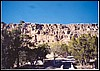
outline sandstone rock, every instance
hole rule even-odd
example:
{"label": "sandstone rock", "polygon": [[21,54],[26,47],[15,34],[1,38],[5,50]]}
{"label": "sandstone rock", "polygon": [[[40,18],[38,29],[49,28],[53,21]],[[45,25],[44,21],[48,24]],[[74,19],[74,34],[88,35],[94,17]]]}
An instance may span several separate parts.
{"label": "sandstone rock", "polygon": [[[31,40],[30,38],[31,43],[40,44],[45,43],[49,43],[59,41],[63,42],[67,44],[69,42],[73,35],[74,36],[77,38],[78,37],[82,34],[87,34],[89,32],[92,34],[90,35],[95,35],[95,33],[98,37],[99,35],[98,31],[99,29],[99,28],[97,24],[88,24],[90,23],[86,24],[65,24],[67,25],[61,24],[42,24],[30,23],[32,24],[28,23],[24,23],[24,24],[21,29],[22,33],[26,35],[30,35],[29,36],[33,38]],[[19,29],[17,28],[21,25],[17,24],[7,24],[1,23],[1,30],[4,29],[10,30],[11,31],[13,29]],[[29,38],[25,39],[28,40],[28,39]]]}

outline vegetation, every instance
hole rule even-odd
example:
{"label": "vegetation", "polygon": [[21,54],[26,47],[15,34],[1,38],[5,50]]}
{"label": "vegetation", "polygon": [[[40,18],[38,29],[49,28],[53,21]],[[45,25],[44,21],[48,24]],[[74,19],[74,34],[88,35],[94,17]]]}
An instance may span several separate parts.
{"label": "vegetation", "polygon": [[49,49],[48,46],[49,48],[48,44],[42,44],[37,46],[38,48],[35,48],[36,46],[32,46],[34,47],[34,49],[31,49],[27,46],[23,46],[24,41],[23,43],[23,37],[21,33],[20,32],[22,31],[18,30],[8,31],[5,29],[6,30],[2,30],[2,32],[1,36],[3,37],[1,39],[2,43],[1,41],[2,47],[2,68],[4,69],[8,69],[13,68],[13,65],[16,64],[17,66],[18,67],[19,67],[19,63],[23,63],[23,60],[25,62],[34,60],[41,59],[45,58],[45,56],[49,53]]}
{"label": "vegetation", "polygon": [[[71,40],[67,46],[65,43],[63,43],[58,41],[49,46],[46,42],[46,44],[41,44],[37,46],[36,46],[32,43],[28,41],[24,42],[23,39],[29,39],[30,41],[31,37],[21,33],[21,29],[23,26],[24,21],[22,21],[21,20],[20,25],[17,29],[10,31],[9,31],[5,29],[2,30],[1,38],[2,50],[2,55],[1,53],[2,58],[1,61],[2,59],[2,64],[1,64],[3,69],[8,69],[13,68],[13,65],[16,64],[18,68],[19,67],[19,63],[23,63],[23,61],[27,62],[27,60],[30,61],[34,60],[38,61],[36,60],[40,59],[42,60],[47,57],[45,56],[51,52],[55,53],[54,54],[54,60],[56,57],[56,53],[58,56],[67,57],[67,55],[72,55],[76,58],[74,59],[79,59],[81,62],[82,58],[86,60],[88,63],[88,60],[92,59],[97,58],[98,54],[97,52],[98,46],[98,38],[95,34],[95,36],[91,36],[90,34],[82,34],[80,37],[76,38],[73,36]],[[23,46],[23,42],[24,43],[28,44],[25,46]],[[28,48],[30,47],[33,47],[33,49]]]}
{"label": "vegetation", "polygon": [[89,59],[92,59],[97,58],[97,53],[98,43],[98,39],[96,35],[94,36],[89,35],[91,34],[84,34],[82,35],[78,38],[72,37],[71,42],[70,40],[68,51],[71,55],[75,56],[76,59],[82,60],[82,58],[87,60],[87,63]]}
{"label": "vegetation", "polygon": [[[19,32],[16,30],[12,32],[11,31],[7,31],[6,29],[4,30],[2,30],[2,64],[4,68],[12,68],[13,66],[14,61],[15,62],[16,59],[18,63],[19,59],[18,61],[19,56],[19,52],[21,44],[20,35],[19,37]],[[17,43],[18,43],[18,44],[17,45]]]}
{"label": "vegetation", "polygon": [[28,55],[27,60],[32,61],[32,60],[37,61],[38,60],[42,60],[47,57],[44,57],[51,52],[50,51],[50,50],[47,44],[41,44],[36,47],[38,48],[30,49],[28,50],[27,57]]}
{"label": "vegetation", "polygon": [[59,57],[61,54],[64,58],[65,55],[64,54],[69,50],[67,48],[69,47],[64,43],[58,41],[54,43],[53,43],[51,47],[51,51],[56,55],[56,53]]}

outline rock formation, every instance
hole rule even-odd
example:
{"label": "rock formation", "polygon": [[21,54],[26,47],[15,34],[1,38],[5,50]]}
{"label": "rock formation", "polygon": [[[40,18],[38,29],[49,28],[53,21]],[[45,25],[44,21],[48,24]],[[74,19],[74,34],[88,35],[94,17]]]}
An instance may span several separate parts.
{"label": "rock formation", "polygon": [[[92,23],[94,24],[88,24],[90,23],[84,24],[85,23],[81,24],[43,24],[29,23],[23,23],[21,26],[21,33],[27,35],[31,37],[31,39],[29,41],[32,43],[37,45],[38,44],[46,43],[50,43],[58,41],[62,41],[60,42],[65,43],[67,44],[69,40],[73,37],[71,36],[75,36],[76,38],[80,36],[82,34],[92,33],[91,34],[91,35],[95,35],[96,34],[99,38],[99,34],[98,30],[99,30],[98,24]],[[1,25],[1,30],[6,29],[9,31],[13,30],[14,29],[18,29],[18,26],[20,26],[20,24],[6,24],[2,22]],[[29,39],[25,39],[23,40],[27,40]]]}

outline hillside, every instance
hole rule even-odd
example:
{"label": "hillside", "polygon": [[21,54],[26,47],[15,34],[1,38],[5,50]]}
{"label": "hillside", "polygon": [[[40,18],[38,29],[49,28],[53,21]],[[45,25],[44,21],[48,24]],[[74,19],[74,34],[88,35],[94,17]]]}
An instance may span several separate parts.
{"label": "hillside", "polygon": [[12,31],[14,29],[19,29],[17,28],[21,25],[21,33],[26,35],[32,38],[29,40],[25,38],[22,40],[26,41],[28,40],[30,42],[36,45],[39,44],[46,43],[50,44],[48,43],[52,43],[58,41],[59,41],[63,43],[66,43],[67,44],[70,40],[72,37],[73,36],[77,37],[76,38],[80,36],[82,34],[86,34],[90,33],[92,35],[97,35],[97,36],[99,35],[98,31],[99,29],[98,24],[92,23],[94,24],[88,24],[90,23],[84,24],[86,23],[80,24],[82,23],[78,24],[73,23],[75,24],[45,24],[29,23],[22,23],[22,26],[21,24],[7,24],[1,23],[1,30],[6,29],[9,31]]}

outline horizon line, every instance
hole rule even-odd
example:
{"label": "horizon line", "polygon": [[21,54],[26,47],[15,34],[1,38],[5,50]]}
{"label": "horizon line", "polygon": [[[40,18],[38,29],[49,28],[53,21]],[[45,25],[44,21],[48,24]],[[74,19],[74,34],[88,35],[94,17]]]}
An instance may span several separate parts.
{"label": "horizon line", "polygon": [[[81,22],[77,23],[79,22],[75,23],[74,22],[70,23],[53,23],[47,22],[49,23],[45,22],[47,23],[39,22],[26,22],[24,23],[29,23],[34,24],[32,23],[37,24],[99,24],[96,22],[91,22],[93,23],[87,22]],[[7,23],[3,22],[6,24],[20,24],[20,22],[12,23]],[[1,21],[1,23],[2,23],[2,22]]]}

